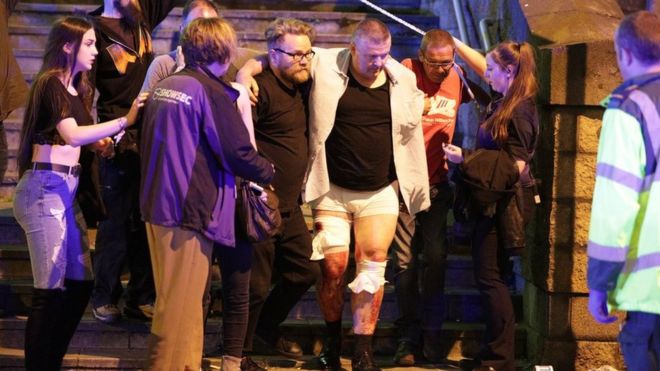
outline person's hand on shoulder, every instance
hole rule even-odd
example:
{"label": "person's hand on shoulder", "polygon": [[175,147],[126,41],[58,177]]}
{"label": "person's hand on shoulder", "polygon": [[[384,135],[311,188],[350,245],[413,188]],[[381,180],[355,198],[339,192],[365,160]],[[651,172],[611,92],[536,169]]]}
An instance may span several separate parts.
{"label": "person's hand on shoulder", "polygon": [[241,72],[242,70],[237,73],[236,78],[236,82],[240,84],[246,88],[249,98],[251,105],[255,106],[258,100],[259,88],[257,83],[253,76],[249,73]]}
{"label": "person's hand on shoulder", "polygon": [[265,64],[267,67],[268,61],[267,56],[264,54],[248,60],[245,63],[239,70],[236,76],[236,82],[244,86],[248,91],[249,97],[252,105],[256,105],[257,101],[258,101],[259,89],[258,85],[254,77],[263,71]]}
{"label": "person's hand on shoulder", "polygon": [[133,102],[129,111],[126,115],[126,122],[127,126],[131,126],[135,124],[140,110],[144,105],[150,93],[148,92],[141,92],[136,98]]}

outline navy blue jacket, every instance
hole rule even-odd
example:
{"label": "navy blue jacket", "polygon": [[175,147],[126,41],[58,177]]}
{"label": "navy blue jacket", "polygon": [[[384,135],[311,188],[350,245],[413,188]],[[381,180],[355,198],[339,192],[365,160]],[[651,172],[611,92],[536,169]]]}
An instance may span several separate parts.
{"label": "navy blue jacket", "polygon": [[164,226],[185,228],[200,232],[210,239],[227,246],[235,246],[234,226],[235,204],[235,175],[259,183],[270,183],[274,174],[273,166],[256,152],[250,143],[248,132],[235,107],[235,102],[239,93],[229,85],[193,67],[187,67],[180,72],[170,76],[156,84],[145,106],[140,150],[142,175],[140,199],[141,211],[145,222]]}

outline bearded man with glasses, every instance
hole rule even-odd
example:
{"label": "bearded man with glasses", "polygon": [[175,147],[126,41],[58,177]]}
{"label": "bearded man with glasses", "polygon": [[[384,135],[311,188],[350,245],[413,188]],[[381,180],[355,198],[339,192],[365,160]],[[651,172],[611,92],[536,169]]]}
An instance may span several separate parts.
{"label": "bearded man with glasses", "polygon": [[[396,322],[400,342],[393,362],[402,366],[415,365],[415,354],[421,349],[426,360],[434,363],[443,362],[444,356],[440,354],[440,333],[444,319],[444,303],[443,298],[447,251],[446,237],[447,215],[454,195],[446,177],[448,170],[442,147],[442,143],[451,143],[456,125],[457,111],[460,104],[471,100],[467,86],[459,74],[464,73],[454,62],[455,48],[452,36],[444,30],[435,29],[426,33],[422,40],[417,59],[405,59],[401,63],[416,74],[417,87],[425,93],[422,122],[430,187],[431,207],[416,214],[409,214],[405,207],[401,208],[391,252],[393,256],[395,275],[395,288],[400,315]],[[475,84],[469,81],[470,87],[483,94]],[[419,286],[421,274],[421,291]]]}
{"label": "bearded man with glasses", "polygon": [[311,47],[316,33],[312,26],[299,20],[279,18],[272,22],[265,31],[268,50],[269,67],[255,77],[260,89],[259,100],[253,108],[252,113],[256,143],[260,154],[271,160],[276,170],[272,184],[279,199],[279,209],[282,216],[282,231],[270,239],[253,244],[248,327],[244,345],[245,356],[240,369],[256,371],[265,369],[248,357],[255,344],[255,351],[273,350],[289,358],[298,359],[303,355],[301,347],[296,343],[283,337],[278,328],[286,318],[289,312],[320,276],[319,262],[310,261],[312,250],[312,240],[301,210],[301,192],[308,159],[308,112],[307,105],[311,82],[310,77],[311,61],[315,54]]}

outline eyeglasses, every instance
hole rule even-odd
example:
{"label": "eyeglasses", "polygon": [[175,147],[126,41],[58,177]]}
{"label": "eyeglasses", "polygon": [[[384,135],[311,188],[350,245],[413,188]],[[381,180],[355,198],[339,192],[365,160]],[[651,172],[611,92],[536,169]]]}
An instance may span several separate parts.
{"label": "eyeglasses", "polygon": [[420,59],[424,64],[430,67],[435,68],[441,68],[446,69],[450,68],[454,65],[455,61],[452,59],[451,61],[445,62],[429,62],[425,57],[421,56]]}
{"label": "eyeglasses", "polygon": [[285,54],[289,56],[293,59],[294,62],[300,62],[303,58],[307,60],[307,61],[311,61],[315,54],[315,53],[312,49],[308,52],[303,54],[301,53],[290,53],[278,48],[273,48],[273,50]]}

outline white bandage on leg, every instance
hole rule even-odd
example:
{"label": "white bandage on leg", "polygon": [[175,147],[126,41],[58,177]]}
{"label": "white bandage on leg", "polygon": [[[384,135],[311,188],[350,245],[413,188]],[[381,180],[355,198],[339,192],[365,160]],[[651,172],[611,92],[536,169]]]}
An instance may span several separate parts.
{"label": "white bandage on leg", "polygon": [[349,249],[350,239],[350,224],[348,220],[337,216],[323,215],[314,218],[314,225],[315,235],[312,241],[312,254],[309,260],[322,260],[325,253],[331,252],[346,251]]}
{"label": "white bandage on leg", "polygon": [[386,282],[385,277],[384,279],[387,262],[377,262],[368,260],[364,260],[359,262],[356,268],[356,277],[348,286],[354,293],[358,294],[363,291],[366,291],[372,294],[376,293]]}

